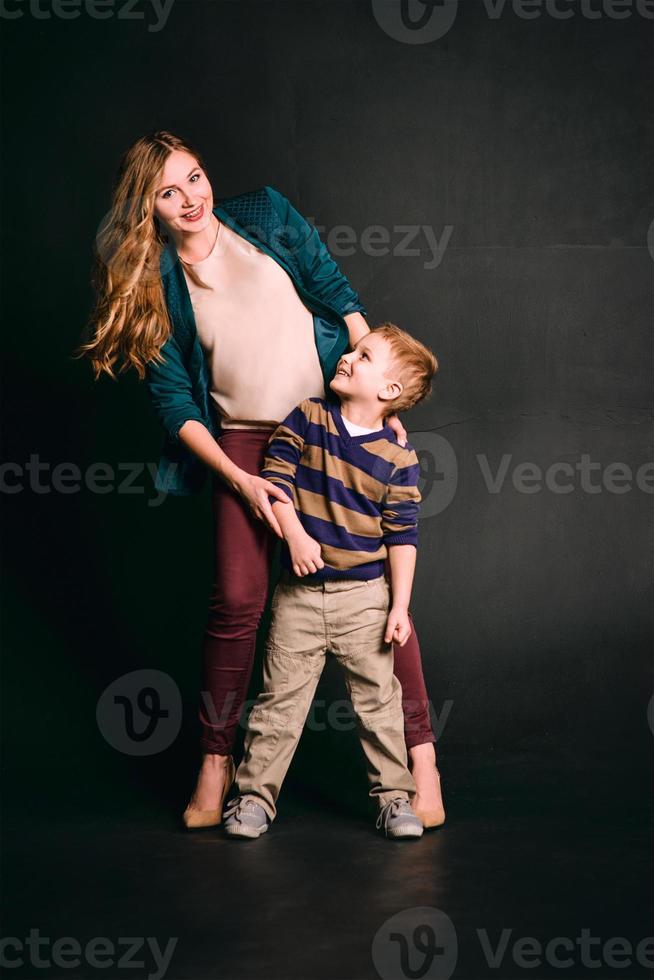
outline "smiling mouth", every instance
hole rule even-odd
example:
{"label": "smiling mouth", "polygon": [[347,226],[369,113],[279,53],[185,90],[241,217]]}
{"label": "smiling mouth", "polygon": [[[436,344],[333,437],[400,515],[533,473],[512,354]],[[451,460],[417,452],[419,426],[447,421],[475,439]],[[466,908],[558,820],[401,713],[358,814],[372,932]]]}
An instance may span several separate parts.
{"label": "smiling mouth", "polygon": [[184,214],[183,217],[186,220],[192,220],[190,221],[196,220],[200,217],[203,211],[203,205],[201,204],[198,208],[191,212]]}
{"label": "smiling mouth", "polygon": [[346,377],[349,377],[349,374],[342,369],[338,369],[340,370],[337,370],[336,375],[342,375]]}

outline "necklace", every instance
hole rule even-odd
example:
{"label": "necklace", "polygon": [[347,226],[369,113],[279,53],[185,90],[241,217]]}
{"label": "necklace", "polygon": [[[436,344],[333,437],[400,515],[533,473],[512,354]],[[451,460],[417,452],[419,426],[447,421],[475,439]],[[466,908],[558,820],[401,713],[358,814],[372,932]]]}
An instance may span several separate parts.
{"label": "necklace", "polygon": [[190,265],[196,265],[203,261],[211,255],[214,250],[216,246],[222,225],[222,222],[216,218],[218,225],[216,233],[213,244],[209,252],[202,259],[191,262],[183,258],[178,250],[178,255],[183,264]]}

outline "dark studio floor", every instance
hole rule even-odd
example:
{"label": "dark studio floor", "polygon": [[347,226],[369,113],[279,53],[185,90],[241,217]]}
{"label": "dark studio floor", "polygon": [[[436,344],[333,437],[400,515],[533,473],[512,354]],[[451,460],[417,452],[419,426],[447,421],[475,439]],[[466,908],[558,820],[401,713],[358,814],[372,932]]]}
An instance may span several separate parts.
{"label": "dark studio floor", "polygon": [[[238,842],[223,837],[220,829],[189,833],[179,828],[176,802],[108,791],[104,804],[72,792],[67,802],[22,810],[15,797],[4,805],[4,935],[25,940],[33,928],[49,942],[40,949],[45,960],[57,937],[75,937],[82,950],[79,966],[33,966],[26,946],[20,955],[13,946],[6,956],[24,956],[24,966],[5,969],[5,977],[166,977],[170,980],[313,980],[366,980],[370,978],[434,977],[467,980],[490,977],[636,977],[652,975],[654,945],[636,955],[637,943],[654,932],[651,910],[651,796],[626,773],[620,786],[613,786],[603,770],[581,775],[538,766],[538,761],[524,756],[495,764],[493,772],[476,772],[451,758],[441,766],[448,821],[418,841],[389,842],[374,831],[374,813],[346,798],[316,799],[291,783],[272,829],[258,841]],[[110,940],[109,964],[101,969],[86,958],[87,943],[98,936]],[[598,941],[591,947],[596,966],[582,962],[580,934],[585,927]],[[176,936],[167,967],[157,967],[149,936],[163,949]],[[617,967],[606,941],[627,938],[631,955],[617,942],[626,965]],[[524,956],[514,943],[535,936],[542,949]],[[545,951],[547,941],[564,936],[576,951]],[[555,955],[575,957],[570,966],[556,965]],[[492,957],[503,936],[506,946],[493,966]],[[129,954],[126,937],[134,937],[139,946]]]}

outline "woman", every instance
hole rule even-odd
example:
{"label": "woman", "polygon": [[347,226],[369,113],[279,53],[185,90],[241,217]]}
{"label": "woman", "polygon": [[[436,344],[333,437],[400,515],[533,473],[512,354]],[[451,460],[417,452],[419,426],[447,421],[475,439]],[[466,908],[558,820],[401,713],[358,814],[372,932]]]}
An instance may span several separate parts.
{"label": "woman", "polygon": [[[259,476],[271,432],[298,401],[311,396],[327,397],[338,357],[368,331],[363,306],[316,233],[284,196],[270,186],[215,203],[203,159],[186,141],[163,131],[138,139],[123,157],[114,189],[112,209],[98,237],[96,260],[96,306],[91,319],[92,337],[77,350],[92,362],[95,378],[133,367],[147,384],[154,410],[167,434],[155,482],[158,488],[181,494],[197,492],[211,472],[215,573],[203,646],[202,698],[199,711],[203,759],[195,790],[183,817],[187,827],[213,826],[221,822],[222,805],[234,776],[232,749],[251,674],[258,625],[267,600],[271,562],[280,529],[267,497],[289,500],[282,490]],[[418,792],[412,804],[426,826],[438,826],[445,820],[418,642],[414,631],[403,648],[395,647],[395,673],[402,686],[407,750]],[[403,445],[407,435],[397,416],[388,421]]]}

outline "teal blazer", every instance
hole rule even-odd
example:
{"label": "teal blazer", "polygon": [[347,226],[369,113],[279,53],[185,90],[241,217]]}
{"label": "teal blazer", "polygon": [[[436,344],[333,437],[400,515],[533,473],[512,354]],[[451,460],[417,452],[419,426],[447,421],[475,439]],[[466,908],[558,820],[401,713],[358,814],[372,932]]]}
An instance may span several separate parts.
{"label": "teal blazer", "polygon": [[[314,337],[327,393],[339,358],[349,345],[349,335],[343,316],[356,311],[368,315],[358,296],[338,267],[317,232],[280,192],[269,186],[257,190],[220,200],[213,213],[234,231],[273,258],[290,276],[303,303],[313,313]],[[171,336],[160,349],[166,363],[147,362],[145,379],[155,414],[166,434],[154,483],[159,492],[185,495],[201,491],[209,468],[179,440],[179,430],[188,419],[202,422],[216,438],[221,432],[220,420],[210,404],[210,380],[207,362],[199,340],[186,280],[174,244],[171,240],[161,255],[160,270],[166,303],[172,326]]]}

